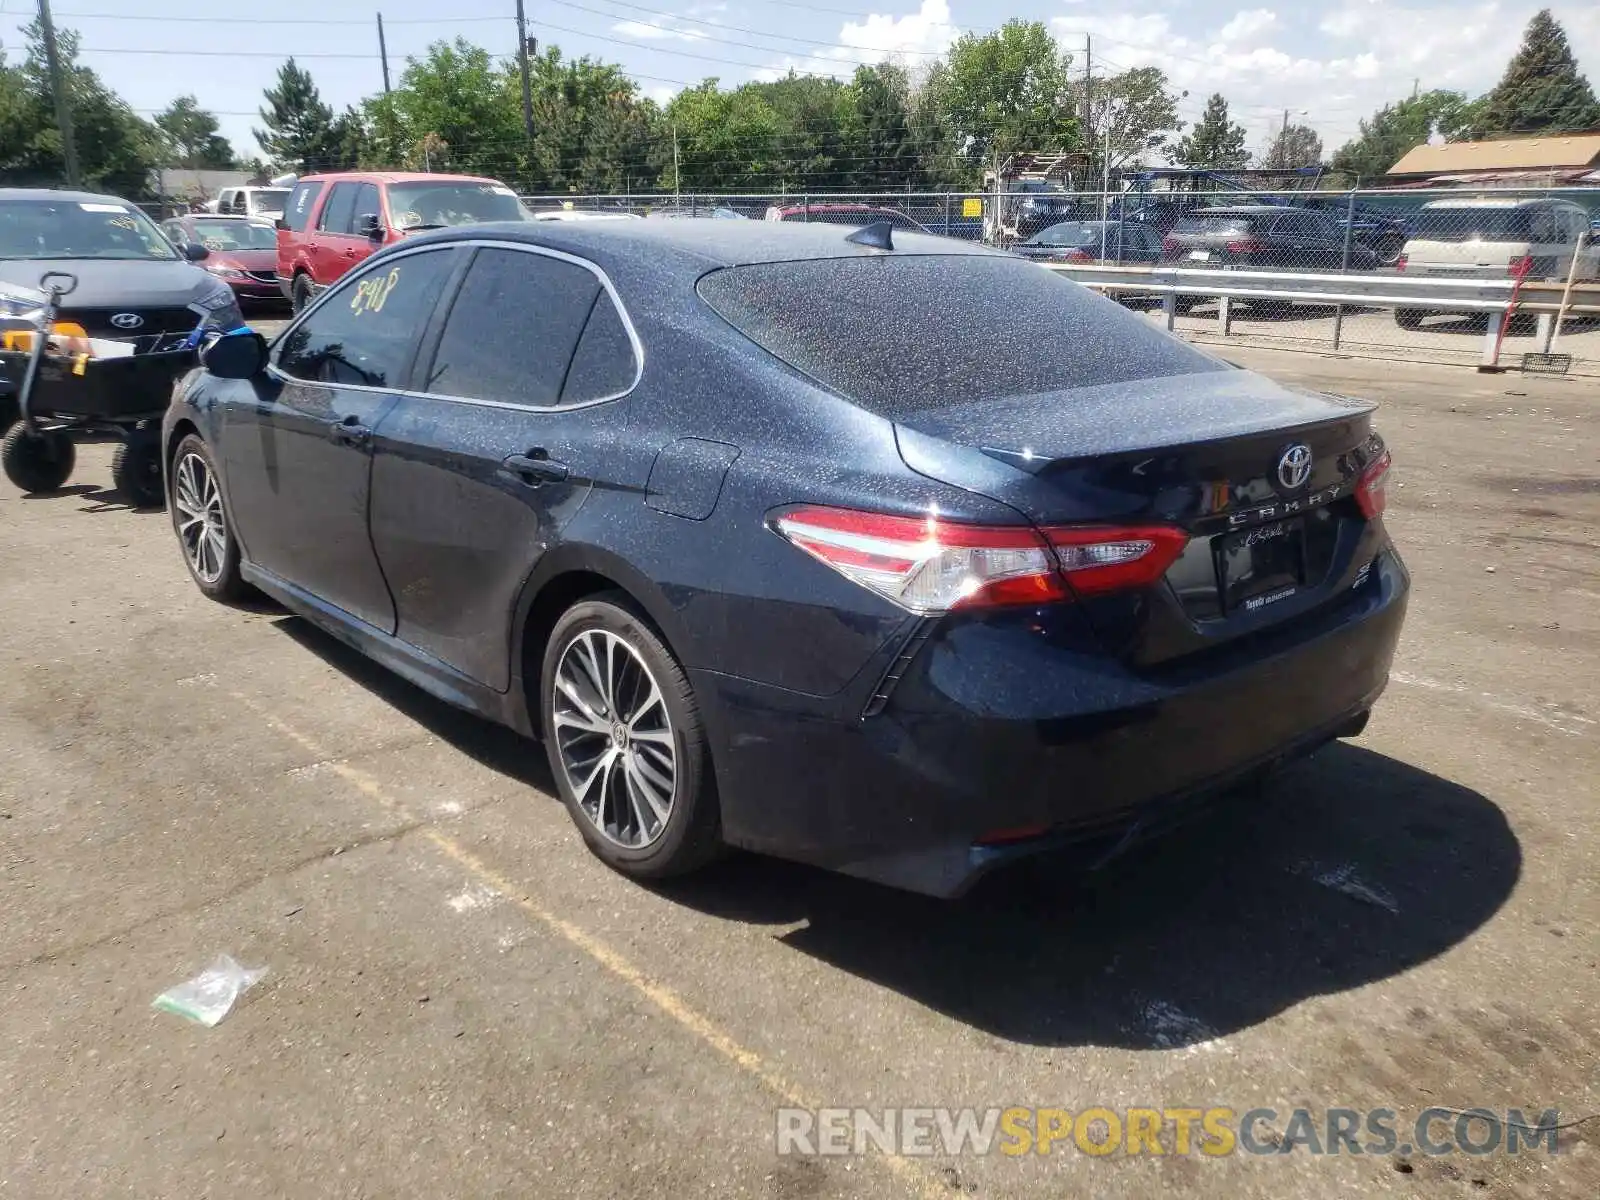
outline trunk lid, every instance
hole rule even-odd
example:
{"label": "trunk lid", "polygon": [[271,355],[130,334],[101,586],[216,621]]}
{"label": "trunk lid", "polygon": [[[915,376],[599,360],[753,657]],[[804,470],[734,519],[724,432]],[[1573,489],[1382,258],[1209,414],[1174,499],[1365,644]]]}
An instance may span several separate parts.
{"label": "trunk lid", "polygon": [[909,415],[896,424],[902,456],[914,471],[1006,502],[1038,525],[1094,523],[1175,525],[1191,535],[1186,549],[1157,589],[1094,598],[1085,607],[1109,649],[1130,662],[1153,666],[1292,619],[1338,594],[1356,574],[1367,523],[1354,499],[1361,474],[1382,450],[1371,428],[1372,403],[1284,387],[1246,370],[1192,374],[966,405]]}

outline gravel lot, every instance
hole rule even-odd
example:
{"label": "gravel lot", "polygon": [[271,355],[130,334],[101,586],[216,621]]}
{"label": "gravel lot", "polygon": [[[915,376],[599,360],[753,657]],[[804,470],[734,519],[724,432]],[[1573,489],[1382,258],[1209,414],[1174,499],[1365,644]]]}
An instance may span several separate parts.
{"label": "gravel lot", "polygon": [[[1396,460],[1389,519],[1416,578],[1411,614],[1392,685],[1363,738],[1326,749],[1257,796],[1086,881],[1042,864],[993,878],[962,903],[942,904],[771,861],[735,857],[691,881],[652,891],[623,881],[583,852],[534,746],[443,707],[278,610],[237,611],[204,602],[184,574],[165,513],[129,511],[109,489],[109,446],[87,446],[64,493],[25,500],[0,479],[0,839],[7,918],[0,930],[0,1195],[39,1196],[1146,1196],[1177,1189],[1205,1198],[1600,1195],[1600,1120],[1563,1130],[1558,1156],[1110,1156],[778,1158],[774,1111],[782,1105],[1356,1107],[1558,1108],[1564,1121],[1600,1112],[1600,422],[1593,383],[1233,348],[1229,357],[1285,379],[1374,396]],[[224,951],[271,973],[213,1030],[150,1009],[150,1000]]]}

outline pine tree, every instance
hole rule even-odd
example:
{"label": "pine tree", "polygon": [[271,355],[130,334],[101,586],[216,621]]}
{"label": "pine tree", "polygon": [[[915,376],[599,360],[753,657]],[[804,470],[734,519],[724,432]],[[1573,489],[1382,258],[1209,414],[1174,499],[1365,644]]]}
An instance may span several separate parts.
{"label": "pine tree", "polygon": [[1189,136],[1182,137],[1168,156],[1174,164],[1206,168],[1242,168],[1248,165],[1250,156],[1245,147],[1246,132],[1242,126],[1231,121],[1226,99],[1218,92],[1208,100],[1204,114]]}
{"label": "pine tree", "polygon": [[259,112],[266,129],[251,130],[273,167],[305,173],[338,165],[339,139],[335,131],[332,109],[323,101],[309,73],[298,66],[291,56],[278,71],[277,86],[264,91],[265,106]]}
{"label": "pine tree", "polygon": [[1489,95],[1481,120],[1485,130],[1491,135],[1579,131],[1600,126],[1600,105],[1586,78],[1580,74],[1565,33],[1547,8],[1535,15],[1527,26],[1521,46],[1510,62],[1501,81]]}

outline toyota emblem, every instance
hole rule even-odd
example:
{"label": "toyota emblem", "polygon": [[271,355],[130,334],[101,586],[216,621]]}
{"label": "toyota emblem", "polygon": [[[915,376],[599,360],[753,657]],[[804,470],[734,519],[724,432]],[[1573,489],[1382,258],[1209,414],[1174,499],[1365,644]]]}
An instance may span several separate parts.
{"label": "toyota emblem", "polygon": [[127,312],[113,314],[110,318],[110,323],[117,328],[125,330],[131,330],[136,329],[143,325],[145,319],[137,313]]}
{"label": "toyota emblem", "polygon": [[1281,455],[1277,465],[1277,477],[1284,490],[1292,491],[1301,488],[1309,479],[1312,467],[1312,451],[1305,443],[1295,443],[1286,448]]}

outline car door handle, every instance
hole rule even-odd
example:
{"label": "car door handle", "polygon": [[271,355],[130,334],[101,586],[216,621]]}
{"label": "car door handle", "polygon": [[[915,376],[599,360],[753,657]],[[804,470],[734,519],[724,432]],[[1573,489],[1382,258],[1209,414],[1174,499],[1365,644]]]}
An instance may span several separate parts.
{"label": "car door handle", "polygon": [[366,445],[372,437],[372,429],[362,424],[352,416],[339,424],[334,425],[331,430],[332,440],[341,444],[358,447]]}
{"label": "car door handle", "polygon": [[502,466],[504,471],[517,477],[525,483],[535,486],[546,481],[562,481],[568,477],[569,469],[566,464],[550,459],[544,450],[534,450],[525,455],[519,454],[509,456],[503,460]]}

